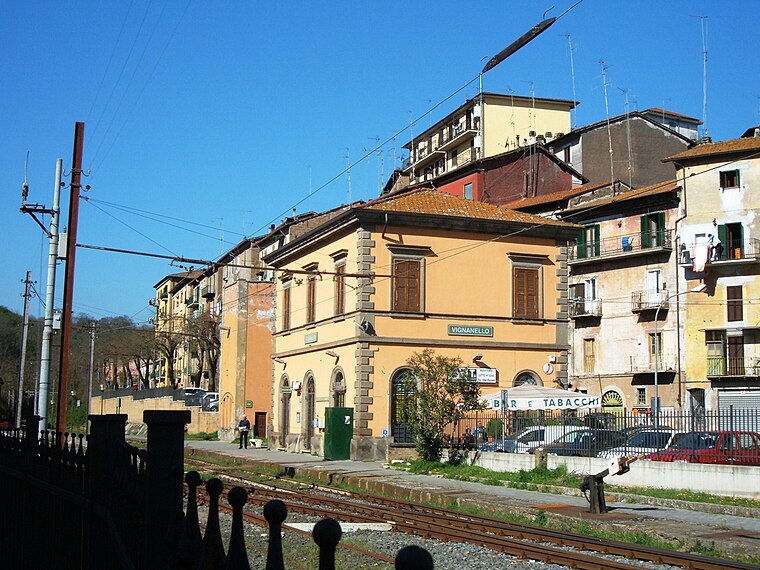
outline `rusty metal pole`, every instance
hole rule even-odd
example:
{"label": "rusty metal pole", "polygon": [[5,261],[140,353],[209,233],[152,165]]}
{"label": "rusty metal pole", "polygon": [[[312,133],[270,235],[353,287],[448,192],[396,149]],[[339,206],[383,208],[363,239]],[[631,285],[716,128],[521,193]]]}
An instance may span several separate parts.
{"label": "rusty metal pole", "polygon": [[81,185],[82,159],[84,132],[84,122],[77,122],[75,126],[74,144],[70,186],[70,200],[68,220],[68,229],[64,286],[59,375],[59,380],[57,394],[57,407],[56,430],[60,432],[65,432],[68,403],[68,389],[73,301],[74,274],[78,220],[79,200]]}

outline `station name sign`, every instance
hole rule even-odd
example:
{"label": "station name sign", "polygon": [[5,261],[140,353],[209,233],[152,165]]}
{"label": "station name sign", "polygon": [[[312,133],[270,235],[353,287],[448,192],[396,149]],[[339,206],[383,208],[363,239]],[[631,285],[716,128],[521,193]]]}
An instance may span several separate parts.
{"label": "station name sign", "polygon": [[460,324],[448,324],[448,336],[465,336],[488,337],[493,337],[494,333],[494,328],[490,326],[458,325]]}

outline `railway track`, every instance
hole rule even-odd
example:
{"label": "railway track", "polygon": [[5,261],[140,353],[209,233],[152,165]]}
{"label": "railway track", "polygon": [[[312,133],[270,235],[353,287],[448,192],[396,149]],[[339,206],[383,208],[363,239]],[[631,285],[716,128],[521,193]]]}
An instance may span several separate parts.
{"label": "railway track", "polygon": [[[398,532],[444,541],[476,545],[521,558],[565,565],[572,568],[595,570],[599,568],[623,569],[640,568],[640,564],[626,561],[642,561],[657,565],[670,566],[697,570],[744,569],[757,568],[751,565],[729,560],[716,559],[699,555],[594,538],[567,532],[548,529],[543,527],[514,523],[490,517],[470,515],[451,510],[384,498],[357,492],[340,490],[327,486],[299,484],[293,481],[276,480],[275,484],[252,481],[234,470],[218,469],[218,476],[227,477],[226,487],[241,486],[249,490],[249,505],[261,505],[274,498],[284,501],[290,512],[320,517],[331,517],[344,522],[387,522]],[[200,468],[205,464],[196,458],[194,462]]]}

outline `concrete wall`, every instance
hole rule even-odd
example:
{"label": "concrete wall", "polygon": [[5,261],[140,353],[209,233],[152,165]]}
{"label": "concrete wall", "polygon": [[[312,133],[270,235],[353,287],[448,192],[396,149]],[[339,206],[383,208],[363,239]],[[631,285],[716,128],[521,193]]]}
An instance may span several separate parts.
{"label": "concrete wall", "polygon": [[[629,473],[618,476],[608,476],[605,480],[606,484],[630,487],[655,488],[678,490],[683,489],[717,495],[760,499],[760,488],[756,485],[760,474],[760,466],[741,466],[694,464],[679,462],[665,462],[641,460],[631,464]],[[512,472],[533,469],[539,459],[536,455],[484,452],[469,456],[474,465],[501,472]],[[547,467],[552,470],[564,464],[570,472],[581,474],[599,473],[608,467],[610,461],[599,458],[565,457],[554,455],[547,455]]]}
{"label": "concrete wall", "polygon": [[[182,401],[176,401],[170,396],[158,398],[135,400],[130,396],[116,398],[105,398],[102,403],[102,414],[126,414],[128,418],[127,422],[131,424],[138,424],[143,423],[143,411],[148,410],[189,410],[192,418],[185,431],[190,434],[217,432],[219,428],[219,412],[209,412],[203,411],[197,406],[186,407]],[[91,400],[91,409],[93,414],[99,415],[101,411],[101,396],[93,396]]]}

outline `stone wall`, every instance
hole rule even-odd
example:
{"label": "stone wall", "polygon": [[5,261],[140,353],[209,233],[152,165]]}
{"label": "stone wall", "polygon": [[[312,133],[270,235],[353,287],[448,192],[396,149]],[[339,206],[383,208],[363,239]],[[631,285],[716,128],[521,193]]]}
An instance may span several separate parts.
{"label": "stone wall", "polygon": [[199,406],[186,407],[183,401],[174,399],[170,395],[158,398],[148,398],[136,400],[131,396],[124,396],[116,398],[104,398],[101,405],[101,396],[92,396],[90,409],[92,414],[124,414],[128,416],[127,423],[132,424],[143,424],[143,412],[147,410],[189,410],[192,418],[186,427],[187,434],[208,433],[218,432],[219,412],[212,412],[202,411]]}

